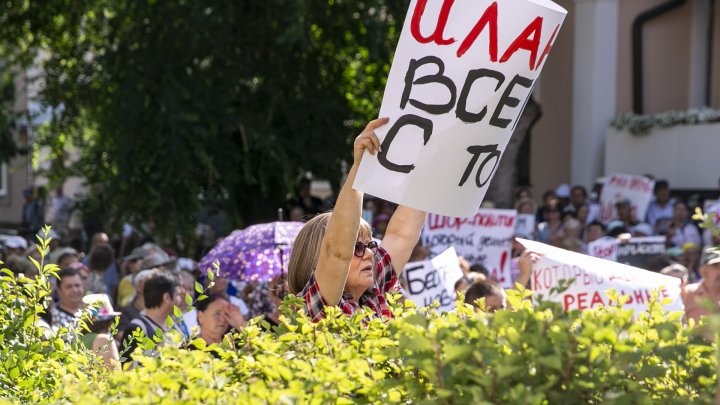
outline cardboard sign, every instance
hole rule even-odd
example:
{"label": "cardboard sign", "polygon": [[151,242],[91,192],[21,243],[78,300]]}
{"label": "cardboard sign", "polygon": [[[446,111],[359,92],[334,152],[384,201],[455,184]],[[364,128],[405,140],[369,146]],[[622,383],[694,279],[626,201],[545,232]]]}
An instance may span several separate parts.
{"label": "cardboard sign", "polygon": [[390,119],[389,123],[375,131],[381,142],[382,151],[375,156],[364,154],[353,188],[384,199],[425,211],[455,217],[472,217],[483,198],[542,67],[546,61],[566,14],[565,10],[548,0],[516,0],[509,2],[482,0],[412,0],[395,54],[379,115]]}
{"label": "cardboard sign", "polygon": [[608,177],[606,182],[603,187],[601,195],[601,204],[599,220],[605,224],[616,218],[617,214],[615,205],[618,201],[629,200],[635,217],[638,221],[644,222],[648,206],[653,196],[654,181],[646,177],[622,174],[613,174]]}
{"label": "cardboard sign", "polygon": [[517,216],[515,230],[515,235],[527,239],[534,239],[535,235],[535,226],[536,228],[535,219],[536,221],[535,215],[531,214],[518,214]]}
{"label": "cardboard sign", "polygon": [[428,214],[422,237],[423,246],[429,247],[433,256],[453,246],[458,254],[472,264],[482,264],[488,269],[490,278],[494,279],[502,286],[508,288],[513,287],[510,266],[512,241],[515,231],[516,211],[504,209],[479,209],[473,218],[457,218]]}
{"label": "cardboard sign", "polygon": [[713,223],[716,227],[720,228],[720,200],[705,200],[703,208],[703,214],[712,214]]}
{"label": "cardboard sign", "polygon": [[[565,310],[586,309],[613,304],[605,294],[608,289],[613,288],[621,295],[629,295],[629,300],[624,307],[644,312],[653,290],[660,290],[660,299],[669,298],[673,301],[664,307],[670,311],[684,311],[684,306],[681,298],[680,279],[601,259],[565,250],[529,240],[519,240],[526,248],[541,255],[533,265],[533,273],[531,279],[531,286],[535,294],[542,294],[544,299],[561,303]],[[558,285],[559,280],[576,279],[567,290],[559,294],[551,294],[550,290]]]}
{"label": "cardboard sign", "polygon": [[652,257],[665,254],[666,250],[665,241],[665,237],[661,236],[655,236],[651,237],[638,237],[632,238],[626,243],[619,243],[617,249],[617,262],[644,269],[647,268],[647,260]]}
{"label": "cardboard sign", "polygon": [[617,239],[609,237],[602,237],[588,244],[588,255],[599,258],[613,261],[617,261],[617,251],[618,243]]}
{"label": "cardboard sign", "polygon": [[464,275],[459,265],[457,254],[452,247],[441,254],[430,260],[408,263],[403,273],[407,280],[407,297],[418,306],[425,307],[436,301],[440,304],[439,311],[448,312],[455,309],[456,294],[454,288],[455,283]]}

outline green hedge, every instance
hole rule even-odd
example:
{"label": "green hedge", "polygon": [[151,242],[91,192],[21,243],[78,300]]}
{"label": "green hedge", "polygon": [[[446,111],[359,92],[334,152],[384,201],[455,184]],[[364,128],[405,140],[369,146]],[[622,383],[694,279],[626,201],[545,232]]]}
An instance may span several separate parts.
{"label": "green hedge", "polygon": [[[434,309],[417,309],[411,304],[392,301],[397,318],[390,321],[366,320],[360,315],[348,317],[331,308],[326,319],[316,324],[293,309],[302,303],[294,296],[284,301],[284,317],[277,334],[263,332],[256,320],[217,349],[221,360],[204,351],[188,351],[174,347],[162,347],[159,358],[140,357],[141,366],[129,371],[106,372],[101,362],[85,349],[66,345],[60,337],[44,337],[33,321],[41,307],[27,304],[47,293],[47,278],[53,269],[47,265],[38,280],[18,280],[4,271],[0,293],[0,357],[0,396],[14,402],[69,402],[86,404],[131,403],[453,403],[462,404],[507,403],[559,404],[566,403],[715,403],[718,347],[706,339],[710,329],[684,326],[678,314],[667,314],[658,302],[651,303],[648,311],[633,319],[631,311],[618,306],[566,313],[557,305],[543,301],[531,307],[528,291],[510,292],[508,299],[515,309],[488,314],[463,306],[455,313],[439,315]],[[711,319],[711,325],[717,329],[717,319]]]}

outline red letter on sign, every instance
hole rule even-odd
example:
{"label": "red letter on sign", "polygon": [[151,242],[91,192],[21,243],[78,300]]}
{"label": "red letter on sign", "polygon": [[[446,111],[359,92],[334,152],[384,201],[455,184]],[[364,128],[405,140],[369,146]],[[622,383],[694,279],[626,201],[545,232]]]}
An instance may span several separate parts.
{"label": "red letter on sign", "polygon": [[557,25],[553,32],[550,39],[546,45],[537,63],[535,68],[537,69],[541,65],[545,58],[549,53],[551,49],[556,35],[560,26],[561,25]]}
{"label": "red letter on sign", "polygon": [[461,57],[473,44],[479,35],[489,23],[489,54],[491,62],[496,62],[498,50],[497,49],[498,11],[497,2],[493,2],[486,10],[457,50],[457,57]]}
{"label": "red letter on sign", "polygon": [[542,30],[542,17],[538,17],[525,28],[525,29],[513,42],[500,59],[500,63],[504,63],[516,52],[520,49],[524,49],[530,52],[529,66],[532,71],[535,67],[535,63],[537,56],[539,45],[540,37]]}
{"label": "red letter on sign", "polygon": [[411,24],[411,31],[412,35],[418,42],[423,44],[431,42],[434,40],[437,45],[448,45],[455,42],[454,38],[444,39],[442,37],[454,0],[444,0],[438,19],[438,20],[434,33],[428,37],[423,37],[420,31],[420,23],[428,0],[418,0],[416,7],[413,13]]}

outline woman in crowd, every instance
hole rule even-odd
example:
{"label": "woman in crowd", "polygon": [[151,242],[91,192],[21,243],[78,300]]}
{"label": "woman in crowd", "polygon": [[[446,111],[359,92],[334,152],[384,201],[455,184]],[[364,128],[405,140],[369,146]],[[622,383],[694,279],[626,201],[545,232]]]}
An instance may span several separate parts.
{"label": "woman in crowd", "polygon": [[690,215],[688,207],[685,202],[678,200],[673,204],[673,216],[666,234],[667,240],[667,245],[671,247],[682,247],[687,243],[692,243],[701,246],[702,242],[698,227],[690,221]]}
{"label": "woman in crowd", "polygon": [[79,341],[89,350],[102,357],[108,369],[118,369],[120,364],[119,357],[119,353],[113,338],[109,335],[110,327],[116,318],[122,314],[119,312],[115,312],[111,304],[109,296],[105,294],[93,294],[83,297],[83,302],[91,308],[91,319],[88,324],[89,332],[85,333],[79,337]]}
{"label": "woman in crowd", "polygon": [[223,338],[231,327],[239,331],[245,326],[246,322],[238,306],[231,304],[227,295],[220,293],[207,295],[207,299],[197,302],[197,320],[200,327],[199,337],[205,341],[208,345],[221,343]]}
{"label": "woman in crowd", "polygon": [[353,165],[340,192],[333,212],[319,215],[307,222],[296,238],[289,264],[289,291],[305,299],[305,311],[315,321],[325,317],[325,306],[339,306],[344,313],[351,314],[365,307],[370,307],[376,316],[393,317],[385,300],[385,293],[399,289],[398,278],[419,238],[426,217],[425,213],[400,205],[390,219],[380,248],[372,238],[372,231],[368,223],[361,219],[363,193],[351,188],[365,150],[373,155],[380,151],[380,143],[374,131],[388,122],[387,117],[370,122],[363,132],[354,140]]}

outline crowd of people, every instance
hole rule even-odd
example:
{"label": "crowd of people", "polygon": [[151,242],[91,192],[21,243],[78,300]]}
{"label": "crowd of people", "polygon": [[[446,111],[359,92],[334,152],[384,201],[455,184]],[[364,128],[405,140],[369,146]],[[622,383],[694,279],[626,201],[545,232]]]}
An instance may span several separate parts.
{"label": "crowd of people", "polygon": [[[351,187],[363,154],[380,152],[380,144],[373,130],[386,122],[380,118],[372,122],[355,140],[352,166],[331,212],[324,212],[324,203],[309,194],[309,183],[304,183],[299,195],[291,201],[291,219],[307,221],[296,238],[286,274],[264,282],[242,283],[225,278],[222,273],[212,281],[203,277],[194,259],[177,257],[171,246],[160,246],[150,237],[133,246],[111,239],[103,232],[91,236],[87,247],[69,241],[72,235],[67,226],[71,206],[58,189],[55,207],[58,230],[51,233],[52,240],[45,260],[58,266],[57,278],[52,280],[52,297],[43,316],[43,326],[54,331],[64,328],[73,332],[79,342],[102,357],[109,367],[119,367],[120,361],[131,361],[140,335],[166,338],[173,329],[188,349],[197,349],[192,339],[199,338],[209,344],[220,343],[229,331],[242,329],[250,318],[261,317],[271,326],[279,324],[279,304],[288,291],[304,299],[306,313],[314,320],[322,319],[328,306],[338,306],[346,315],[368,307],[376,317],[392,317],[386,298],[386,293],[403,291],[403,271],[407,262],[428,259],[430,250],[419,241],[427,213],[367,196]],[[665,239],[668,253],[647,269],[682,278],[684,297],[688,317],[696,318],[708,312],[697,299],[707,297],[720,303],[720,253],[707,249],[720,244],[719,236],[701,228],[691,219],[688,203],[674,197],[667,181],[659,180],[655,182],[654,197],[644,218],[636,218],[628,200],[616,203],[617,218],[608,223],[598,221],[601,181],[590,193],[582,186],[561,185],[555,190],[545,192],[539,207],[526,187],[518,190],[514,207],[519,214],[535,215],[537,226],[530,234],[517,235],[586,254],[588,244],[602,237],[626,239],[636,236],[662,235]],[[466,302],[489,312],[506,307],[503,288],[489,278],[483,263],[468,263],[462,256],[459,260],[464,276],[455,283],[456,290],[464,292]],[[29,259],[41,260],[39,249],[27,240],[36,237],[34,233],[7,238],[2,249],[5,267],[30,277],[38,272]],[[529,286],[534,256],[517,243],[513,243],[513,279],[521,285]],[[38,226],[37,219],[41,210],[29,194],[23,221],[24,227]],[[187,295],[194,299],[199,285],[204,285],[206,298],[191,308]],[[89,313],[89,331],[76,327],[84,313]],[[111,329],[118,317],[117,333]],[[487,200],[484,207],[495,208]]]}

